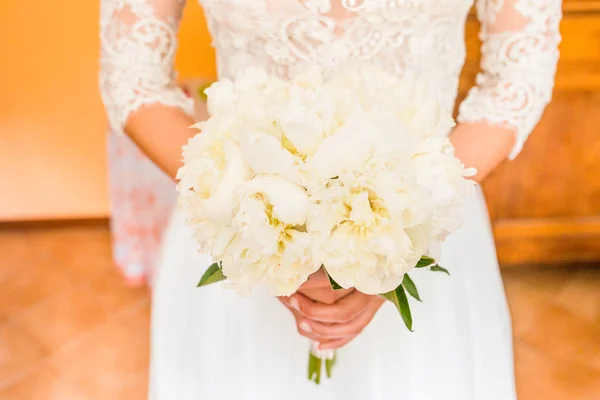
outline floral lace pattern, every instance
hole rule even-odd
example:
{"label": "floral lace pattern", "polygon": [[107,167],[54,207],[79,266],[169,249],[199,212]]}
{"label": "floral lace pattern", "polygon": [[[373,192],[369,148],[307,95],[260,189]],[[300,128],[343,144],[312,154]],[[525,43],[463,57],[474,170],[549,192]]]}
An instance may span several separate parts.
{"label": "floral lace pattern", "polygon": [[124,135],[110,134],[108,138],[108,144],[111,216],[111,233],[113,245],[113,257],[128,283],[134,286],[147,283],[151,283],[154,265],[158,256],[162,234],[168,223],[176,196],[172,181],[138,149],[130,138]]}
{"label": "floral lace pattern", "polygon": [[[346,60],[354,58],[368,60],[396,74],[413,73],[424,74],[438,89],[439,100],[449,108],[453,108],[457,93],[458,80],[465,58],[464,21],[475,0],[199,0],[204,8],[217,53],[219,76],[230,76],[240,69],[253,64],[284,78],[303,63],[316,63],[325,69],[334,69]],[[517,143],[511,154],[511,158],[517,155],[530,132],[534,128],[551,97],[558,54],[557,48],[560,38],[558,27],[561,17],[561,0],[477,0],[478,17],[482,24],[482,71],[477,78],[477,83],[460,107],[459,121],[470,123],[482,122],[509,127],[517,133]],[[173,62],[176,49],[176,34],[184,0],[102,0],[101,25],[102,47],[100,85],[112,132],[121,133],[129,115],[145,105],[160,103],[193,113],[193,103],[177,86]],[[135,173],[147,175],[144,179],[123,180],[118,177],[131,174],[112,172],[112,192],[114,209],[117,213],[124,198],[134,198],[142,187],[169,200],[172,193],[157,193],[157,184],[166,178],[148,165]],[[122,136],[119,154],[137,155],[135,145]],[[110,155],[112,165],[117,165],[120,156],[114,150]],[[145,206],[129,207],[134,214]],[[162,213],[155,218],[164,221]]]}
{"label": "floral lace pattern", "polygon": [[191,114],[193,110],[193,102],[176,86],[176,76],[173,66],[177,44],[177,34],[178,24],[185,0],[102,0],[101,5],[100,35],[101,39],[101,57],[100,90],[111,127],[120,133],[129,115],[144,105],[159,103],[180,108]]}
{"label": "floral lace pattern", "polygon": [[[540,119],[544,109],[551,99],[559,53],[557,48],[560,41],[559,25],[561,17],[561,0],[525,0],[513,1],[511,9],[501,0],[490,1],[478,0],[478,15],[482,23],[481,38],[483,42],[482,51],[482,71],[477,77],[477,84],[460,106],[459,122],[484,121],[509,127],[517,131],[517,142],[510,155],[511,159],[517,156],[528,136]],[[526,21],[517,29],[499,30],[494,28],[502,18],[507,20],[515,13]]]}

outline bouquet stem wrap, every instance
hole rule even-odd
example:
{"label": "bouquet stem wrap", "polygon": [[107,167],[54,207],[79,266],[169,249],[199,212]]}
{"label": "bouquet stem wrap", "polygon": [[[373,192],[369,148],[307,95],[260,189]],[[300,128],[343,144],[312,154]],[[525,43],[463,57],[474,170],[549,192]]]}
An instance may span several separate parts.
{"label": "bouquet stem wrap", "polygon": [[333,366],[335,365],[337,353],[336,351],[331,349],[325,350],[320,350],[319,347],[320,343],[311,340],[309,356],[308,375],[309,380],[319,384],[321,379],[322,373],[323,361],[325,365],[326,376],[331,379]]}

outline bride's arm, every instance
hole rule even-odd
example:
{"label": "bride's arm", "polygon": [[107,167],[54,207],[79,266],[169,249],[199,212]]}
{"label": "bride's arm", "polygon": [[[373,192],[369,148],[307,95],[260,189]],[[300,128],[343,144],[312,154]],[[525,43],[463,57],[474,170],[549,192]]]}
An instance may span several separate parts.
{"label": "bride's arm", "polygon": [[176,76],[173,66],[177,43],[177,30],[185,0],[101,0],[101,56],[100,85],[101,93],[111,128],[120,133],[126,132],[155,163],[173,177],[180,165],[181,147],[193,133],[189,127],[193,122],[193,100],[187,97],[176,84]]}
{"label": "bride's arm", "polygon": [[451,136],[458,157],[469,167],[475,167],[478,171],[476,179],[481,180],[506,157],[513,158],[517,156],[528,136],[540,119],[544,109],[551,99],[558,56],[558,45],[560,41],[559,24],[562,15],[561,0],[477,0],[478,17],[482,25],[480,36],[482,40],[482,71],[477,77],[477,85],[473,87],[459,109],[458,125]]}

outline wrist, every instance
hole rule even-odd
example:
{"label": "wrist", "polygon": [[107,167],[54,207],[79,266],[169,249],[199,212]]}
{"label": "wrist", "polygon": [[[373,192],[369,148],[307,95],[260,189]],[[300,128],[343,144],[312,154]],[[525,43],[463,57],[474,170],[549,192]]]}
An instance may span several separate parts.
{"label": "wrist", "polygon": [[508,157],[516,141],[516,135],[514,131],[508,128],[500,126],[493,126],[484,122],[464,124],[458,124],[449,137],[455,149],[455,154],[463,163],[468,168],[476,168],[477,174],[472,179],[478,182],[482,180],[498,165]]}

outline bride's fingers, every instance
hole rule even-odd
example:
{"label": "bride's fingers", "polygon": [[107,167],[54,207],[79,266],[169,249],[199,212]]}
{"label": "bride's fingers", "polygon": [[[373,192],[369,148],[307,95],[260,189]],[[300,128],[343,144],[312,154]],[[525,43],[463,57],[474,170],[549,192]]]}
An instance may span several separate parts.
{"label": "bride's fingers", "polygon": [[327,339],[312,331],[311,327],[300,314],[292,310],[292,315],[293,313],[295,319],[298,333],[303,336],[307,338],[320,343],[326,341]]}
{"label": "bride's fingers", "polygon": [[343,338],[338,339],[330,340],[326,342],[321,342],[319,348],[321,350],[339,349],[343,347],[354,339],[357,336],[353,336],[349,337]]}
{"label": "bride's fingers", "polygon": [[368,325],[374,316],[382,302],[374,297],[368,306],[356,318],[344,323],[340,323],[328,324],[320,322],[306,320],[304,322],[310,326],[311,331],[322,337],[329,339],[337,339],[350,337],[354,337],[362,332],[364,328]]}
{"label": "bride's fingers", "polygon": [[294,313],[298,313],[303,315],[302,310],[300,304],[300,300],[305,304],[305,308],[307,308],[309,303],[312,303],[313,301],[298,293],[291,296],[283,296],[278,298],[282,303]]}
{"label": "bride's fingers", "polygon": [[319,303],[326,304],[331,304],[335,303],[344,297],[352,293],[356,289],[342,290],[335,290],[335,291],[328,287],[324,288],[320,288],[306,289],[300,288],[298,292],[312,300]]}
{"label": "bride's fingers", "polygon": [[298,311],[309,320],[328,323],[343,323],[348,322],[354,319],[363,312],[365,308],[369,305],[373,297],[357,291],[354,291],[333,304],[323,304],[315,302],[303,295],[299,293],[294,294],[290,300],[291,307],[298,306]]}
{"label": "bride's fingers", "polygon": [[298,332],[301,335],[317,342],[322,342],[327,340],[324,338],[312,331],[310,324],[306,321],[305,317],[299,312],[297,308],[290,304],[294,304],[290,297],[279,297],[278,299],[291,311],[295,319],[296,324]]}

